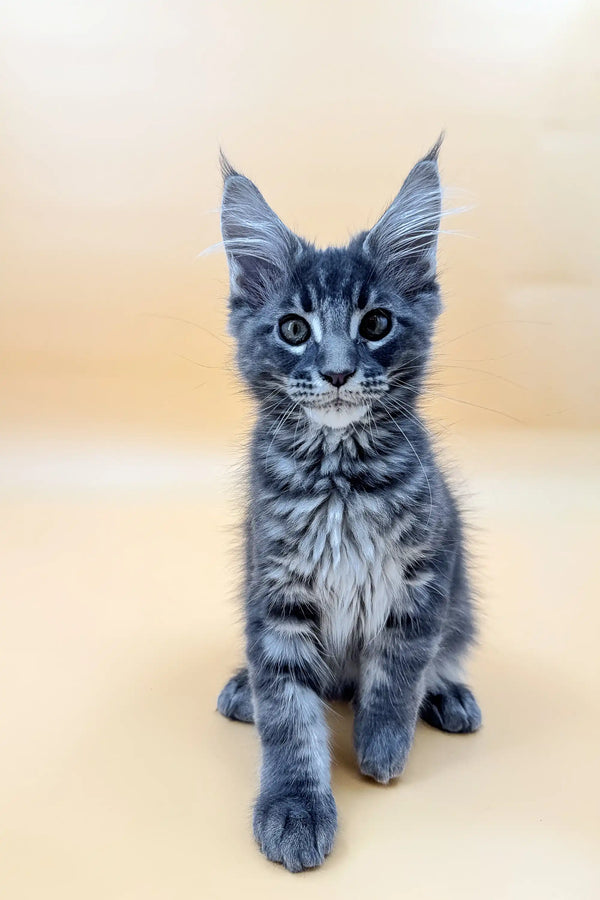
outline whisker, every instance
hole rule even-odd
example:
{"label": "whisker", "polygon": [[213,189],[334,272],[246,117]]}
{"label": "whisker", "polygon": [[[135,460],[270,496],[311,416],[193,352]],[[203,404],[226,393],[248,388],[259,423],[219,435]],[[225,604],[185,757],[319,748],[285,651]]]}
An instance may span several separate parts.
{"label": "whisker", "polygon": [[496,327],[507,325],[521,324],[541,326],[552,326],[552,322],[541,320],[528,320],[514,319],[512,320],[499,320],[494,322],[484,323],[445,341],[440,342],[440,346],[446,346],[464,337],[471,335],[487,328]]}
{"label": "whisker", "polygon": [[181,359],[191,363],[197,366],[202,368],[223,371],[231,371],[231,368],[228,369],[222,366],[214,366],[197,362],[197,361],[182,354],[177,353],[176,356]]}
{"label": "whisker", "polygon": [[167,314],[149,313],[141,313],[141,316],[170,320],[179,322],[190,325],[199,329],[217,340],[225,346],[231,349],[231,345],[216,334],[201,324],[195,322],[181,317]]}
{"label": "whisker", "polygon": [[415,389],[408,385],[402,385],[405,389],[410,390],[417,394],[422,393],[430,394],[435,397],[464,405],[472,406],[472,407],[490,412],[504,417],[521,425],[526,425],[522,420],[510,414],[500,410],[482,405],[462,399],[450,397],[425,387],[419,389]]}
{"label": "whisker", "polygon": [[430,481],[422,461],[413,444],[401,427],[384,407],[384,410],[392,422],[398,429],[400,431],[404,438],[411,448],[420,466],[427,483],[429,495],[430,505],[426,526],[428,525],[430,520],[433,509],[433,496]]}

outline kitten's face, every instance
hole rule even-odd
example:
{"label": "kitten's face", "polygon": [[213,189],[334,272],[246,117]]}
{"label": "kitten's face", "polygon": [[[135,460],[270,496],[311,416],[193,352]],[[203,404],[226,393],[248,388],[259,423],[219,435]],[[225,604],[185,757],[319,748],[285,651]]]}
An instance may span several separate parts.
{"label": "kitten's face", "polygon": [[391,207],[370,232],[358,236],[346,247],[320,251],[293,235],[272,212],[251,182],[226,168],[222,224],[231,277],[230,324],[238,343],[238,361],[241,373],[259,400],[266,405],[285,395],[319,426],[341,429],[366,418],[374,405],[393,405],[392,393],[400,382],[409,391],[411,383],[417,384],[427,359],[432,327],[439,305],[435,274],[435,249],[439,219],[439,184],[435,154],[417,164]]}
{"label": "kitten's face", "polygon": [[376,286],[369,277],[368,261],[353,257],[346,251],[330,251],[322,254],[310,253],[297,268],[296,277],[291,281],[289,295],[281,298],[272,336],[285,356],[285,387],[291,399],[301,405],[312,420],[319,424],[331,427],[344,427],[365,417],[372,404],[389,390],[388,375],[390,364],[398,355],[400,334],[402,329],[400,304],[391,292]]}
{"label": "kitten's face", "polygon": [[413,380],[424,364],[429,341],[429,317],[423,315],[423,304],[415,304],[413,294],[375,276],[368,258],[355,248],[320,251],[304,247],[284,284],[255,310],[238,321],[239,363],[242,373],[257,395],[266,402],[279,390],[285,390],[292,401],[303,407],[310,419],[324,426],[341,428],[366,417],[371,406],[379,401],[383,402],[395,379],[403,373],[407,383]]}

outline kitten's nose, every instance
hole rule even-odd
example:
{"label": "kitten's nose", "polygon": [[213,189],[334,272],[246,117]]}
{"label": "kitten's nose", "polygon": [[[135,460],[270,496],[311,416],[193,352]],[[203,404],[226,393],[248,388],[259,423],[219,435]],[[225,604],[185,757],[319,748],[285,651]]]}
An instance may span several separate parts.
{"label": "kitten's nose", "polygon": [[357,370],[347,370],[339,372],[329,371],[324,371],[320,372],[321,376],[335,387],[339,388],[344,385],[355,372]]}

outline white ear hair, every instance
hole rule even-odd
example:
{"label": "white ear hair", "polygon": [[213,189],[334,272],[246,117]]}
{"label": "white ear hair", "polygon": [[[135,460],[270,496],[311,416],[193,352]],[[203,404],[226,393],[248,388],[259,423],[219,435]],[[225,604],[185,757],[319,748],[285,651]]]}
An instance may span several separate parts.
{"label": "white ear hair", "polygon": [[222,166],[225,178],[221,216],[221,228],[229,266],[232,291],[243,291],[253,302],[259,302],[270,287],[285,275],[294,252],[299,245],[298,240],[274,213],[252,181],[234,171],[227,161]]}
{"label": "white ear hair", "polygon": [[441,212],[441,191],[437,159],[441,137],[430,152],[413,167],[397,196],[379,220],[368,233],[362,245],[366,253],[379,261],[382,266],[393,271],[412,261],[426,263],[427,273],[433,275],[436,267],[436,254]]}

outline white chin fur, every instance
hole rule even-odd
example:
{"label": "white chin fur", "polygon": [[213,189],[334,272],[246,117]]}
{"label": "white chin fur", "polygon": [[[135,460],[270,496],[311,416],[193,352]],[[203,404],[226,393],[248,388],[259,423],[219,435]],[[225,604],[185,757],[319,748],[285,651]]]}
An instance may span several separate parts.
{"label": "white chin fur", "polygon": [[337,408],[333,406],[320,408],[312,407],[305,407],[305,411],[310,419],[321,426],[337,429],[341,429],[363,418],[367,412],[368,406],[351,404]]}

